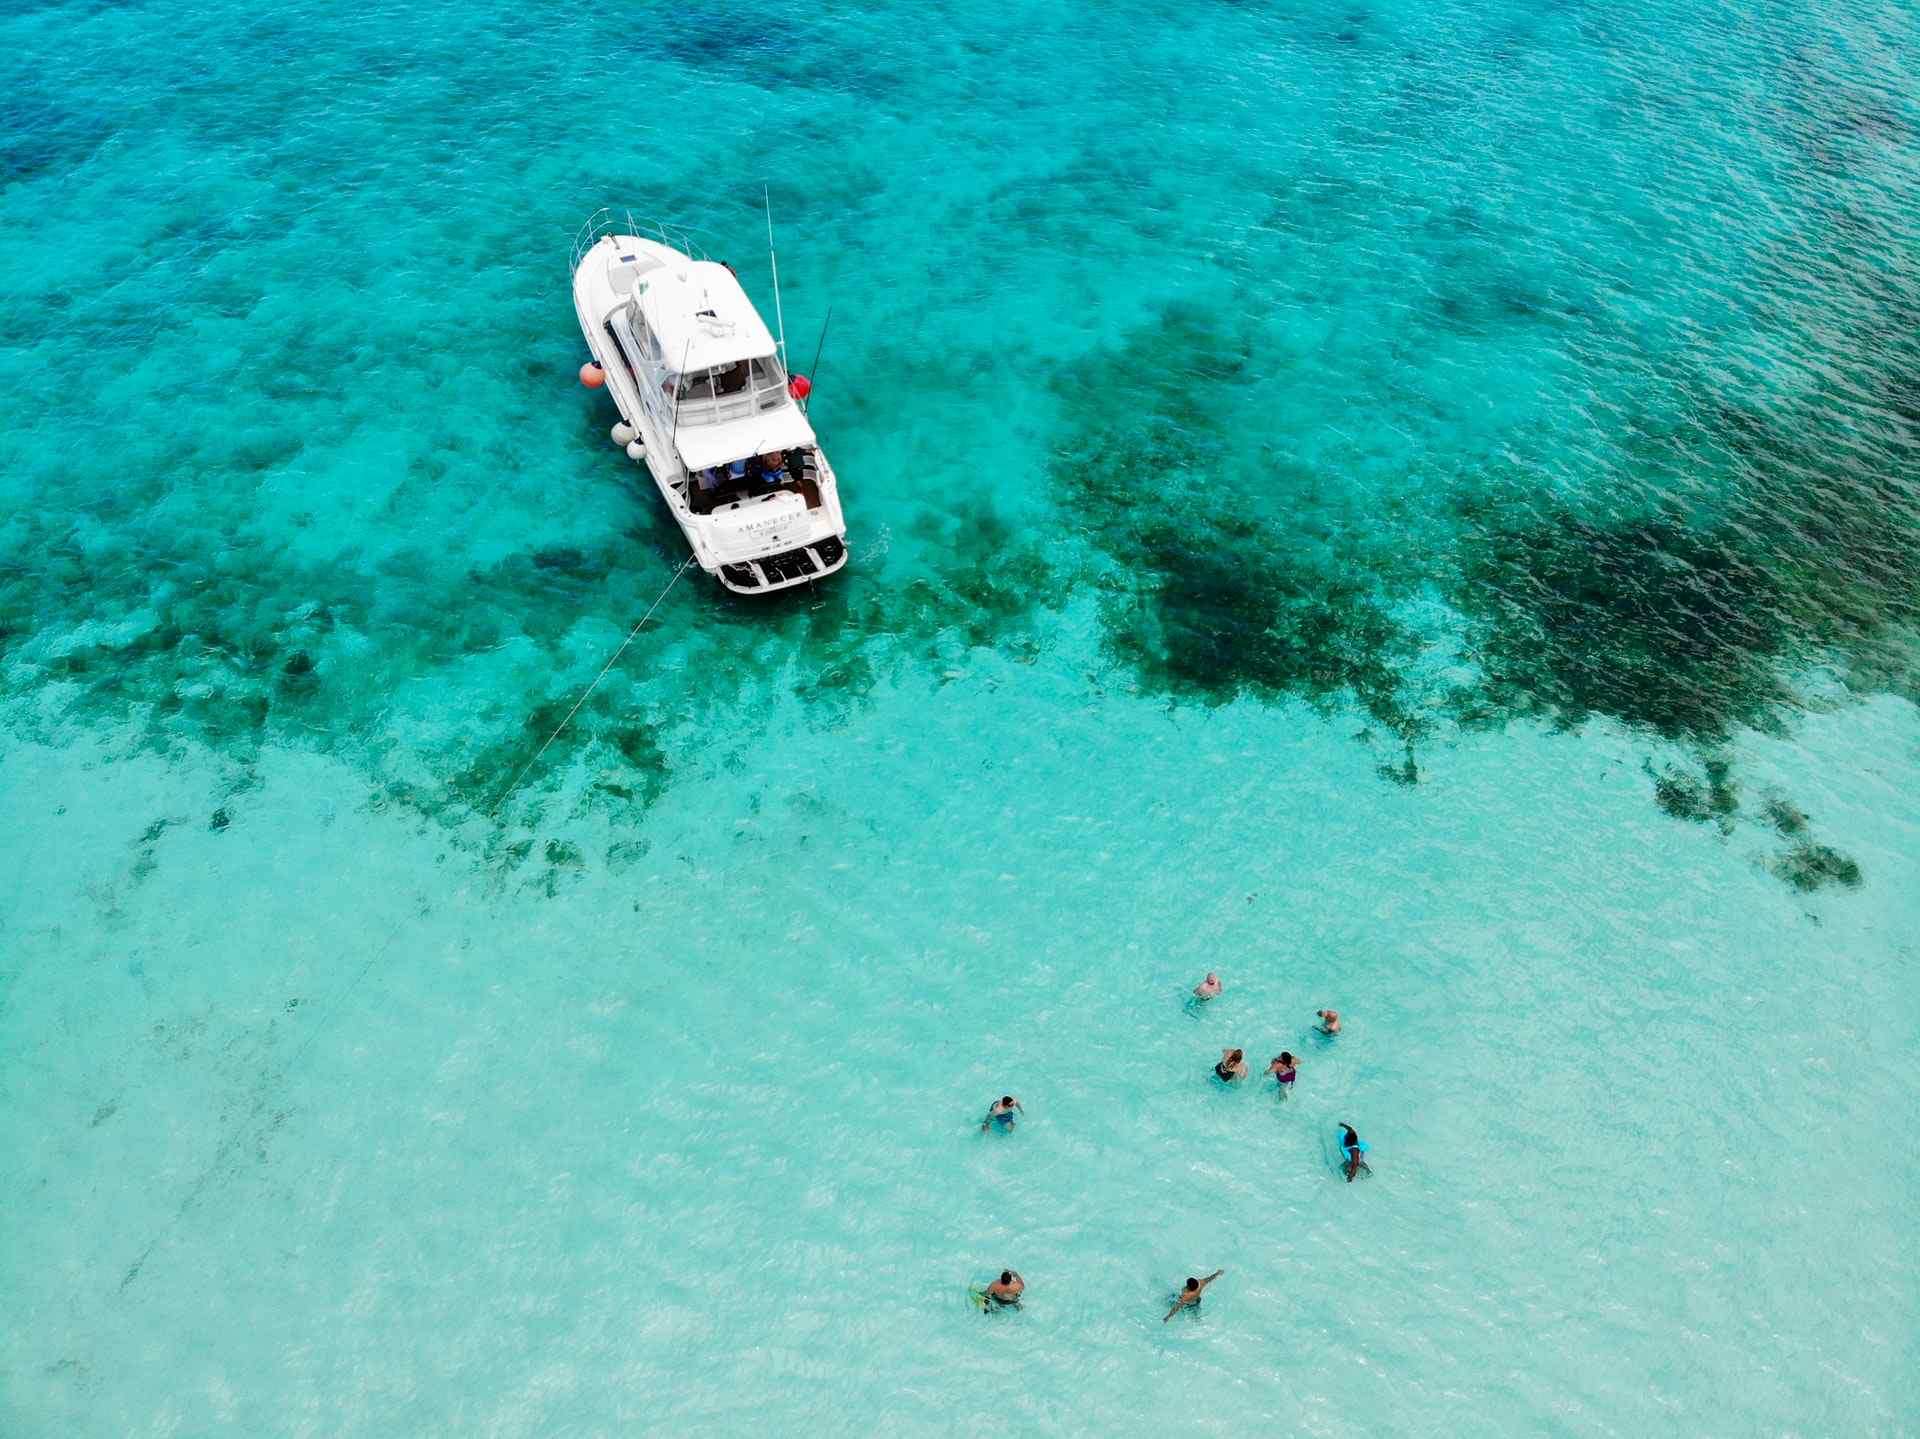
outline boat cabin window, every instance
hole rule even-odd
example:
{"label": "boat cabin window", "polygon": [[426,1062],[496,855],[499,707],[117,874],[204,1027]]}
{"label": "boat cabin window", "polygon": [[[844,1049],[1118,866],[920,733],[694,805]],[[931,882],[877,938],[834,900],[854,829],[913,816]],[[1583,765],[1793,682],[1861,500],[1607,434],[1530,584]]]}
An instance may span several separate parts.
{"label": "boat cabin window", "polygon": [[772,407],[785,393],[785,375],[776,356],[765,356],[738,360],[729,365],[695,370],[678,378],[677,388],[682,402],[699,402],[711,400],[732,400],[763,409]]}
{"label": "boat cabin window", "polygon": [[784,374],[777,358],[768,356],[753,359],[750,363],[750,377],[751,387],[756,393],[769,388],[784,391],[786,383]]}
{"label": "boat cabin window", "polygon": [[662,364],[664,357],[658,340],[636,304],[631,309],[630,320],[632,331],[639,342],[647,359],[657,366]]}

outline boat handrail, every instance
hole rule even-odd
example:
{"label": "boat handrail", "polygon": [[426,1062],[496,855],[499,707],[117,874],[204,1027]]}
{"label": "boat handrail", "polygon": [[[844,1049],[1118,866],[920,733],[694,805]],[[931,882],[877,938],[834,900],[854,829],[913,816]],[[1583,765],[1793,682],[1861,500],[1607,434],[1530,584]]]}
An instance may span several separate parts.
{"label": "boat handrail", "polygon": [[588,217],[575,234],[571,248],[569,272],[575,272],[587,253],[602,239],[610,235],[627,235],[655,240],[698,260],[710,259],[704,246],[694,239],[693,235],[705,232],[657,221],[637,221],[630,210],[615,211],[611,206],[603,206]]}

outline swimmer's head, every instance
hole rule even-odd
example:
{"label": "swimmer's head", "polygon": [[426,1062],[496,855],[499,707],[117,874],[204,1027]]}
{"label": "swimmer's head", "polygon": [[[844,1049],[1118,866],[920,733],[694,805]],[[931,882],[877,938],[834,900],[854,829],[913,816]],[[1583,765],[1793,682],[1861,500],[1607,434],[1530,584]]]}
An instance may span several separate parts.
{"label": "swimmer's head", "polygon": [[1014,1102],[1012,1095],[1006,1095],[1001,1098],[1000,1102],[1002,1106],[1012,1106]]}
{"label": "swimmer's head", "polygon": [[1199,1282],[1197,1278],[1191,1277],[1187,1277],[1185,1284],[1185,1289],[1189,1292],[1196,1291],[1199,1287]]}
{"label": "swimmer's head", "polygon": [[1284,1064],[1290,1065],[1294,1063],[1294,1059],[1290,1052],[1283,1051],[1279,1057],[1280,1062]]}
{"label": "swimmer's head", "polygon": [[1011,1270],[1003,1270],[1000,1275],[999,1282],[1004,1285],[1011,1284],[1013,1276]]}
{"label": "swimmer's head", "polygon": [[1231,1062],[1237,1063],[1243,1059],[1243,1050],[1236,1048],[1231,1050],[1228,1057]]}
{"label": "swimmer's head", "polygon": [[1208,972],[1205,977],[1206,982],[1210,984],[1218,984],[1219,982],[1217,974],[1213,972]]}

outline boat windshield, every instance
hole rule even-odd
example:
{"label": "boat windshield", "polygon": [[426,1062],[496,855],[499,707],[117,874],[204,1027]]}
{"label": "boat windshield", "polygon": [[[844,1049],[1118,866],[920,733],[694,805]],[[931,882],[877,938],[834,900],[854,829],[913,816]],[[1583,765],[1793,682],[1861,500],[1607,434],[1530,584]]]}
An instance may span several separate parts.
{"label": "boat windshield", "polygon": [[770,355],[739,360],[728,366],[695,370],[682,377],[678,388],[682,402],[698,402],[710,400],[749,397],[756,407],[764,407],[766,400],[785,394],[786,378],[777,358]]}

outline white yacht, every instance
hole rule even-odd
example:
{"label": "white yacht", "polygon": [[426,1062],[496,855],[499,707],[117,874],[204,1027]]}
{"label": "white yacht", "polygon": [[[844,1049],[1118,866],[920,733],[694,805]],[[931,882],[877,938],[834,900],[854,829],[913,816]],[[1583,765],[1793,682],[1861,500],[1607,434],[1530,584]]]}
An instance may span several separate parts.
{"label": "white yacht", "polygon": [[572,252],[572,287],[579,323],[594,360],[581,379],[610,391],[622,417],[611,434],[631,458],[646,465],[701,567],[732,592],[765,593],[817,580],[844,567],[848,551],[836,480],[802,406],[809,389],[805,376],[789,379],[782,352],[729,266],[711,260],[683,234],[655,228],[653,237],[642,236],[628,214],[623,227],[604,209],[583,225]]}

